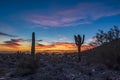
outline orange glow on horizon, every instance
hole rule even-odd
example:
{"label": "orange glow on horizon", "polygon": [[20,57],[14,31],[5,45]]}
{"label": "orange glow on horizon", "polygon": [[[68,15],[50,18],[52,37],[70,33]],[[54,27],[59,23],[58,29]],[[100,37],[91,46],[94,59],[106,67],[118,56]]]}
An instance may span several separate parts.
{"label": "orange glow on horizon", "polygon": [[[47,53],[52,52],[76,52],[77,50],[77,48],[75,44],[74,43],[70,43],[60,42],[62,43],[58,42],[52,45],[43,45],[39,44],[41,45],[37,44],[36,45],[36,53],[39,52],[49,52]],[[24,52],[25,51],[29,51],[30,53],[31,49],[31,46],[29,45],[22,45],[24,44],[17,46],[4,45],[0,45],[1,49],[0,47],[0,51],[13,51],[11,52],[15,51],[13,52],[17,51],[21,51]],[[81,47],[81,51],[83,51],[94,48],[94,46],[90,46],[84,45]]]}

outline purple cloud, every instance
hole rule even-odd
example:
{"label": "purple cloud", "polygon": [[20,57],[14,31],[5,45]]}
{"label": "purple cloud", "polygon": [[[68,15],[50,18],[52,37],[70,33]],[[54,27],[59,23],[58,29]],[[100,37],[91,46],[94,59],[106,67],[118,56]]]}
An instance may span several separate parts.
{"label": "purple cloud", "polygon": [[[19,44],[26,41],[29,42],[32,40],[30,39],[26,39],[26,40],[21,38],[19,39],[11,39],[7,41],[3,41],[5,42],[2,44],[0,44],[0,45],[12,48],[16,48],[22,45],[23,44]],[[40,41],[40,40],[39,39],[39,41]]]}
{"label": "purple cloud", "polygon": [[62,10],[58,10],[54,12],[56,13],[49,15],[40,14],[34,13],[30,13],[27,17],[27,19],[28,21],[41,26],[45,26],[46,28],[46,26],[55,27],[74,26],[82,24],[88,24],[100,18],[110,16],[116,15],[120,14],[120,7],[118,4],[118,8],[115,8],[116,5],[111,5],[99,3],[81,3],[77,5],[72,8]]}
{"label": "purple cloud", "polygon": [[5,43],[1,44],[0,45],[13,48],[16,48],[22,45],[18,42],[23,42],[25,40],[21,39],[12,39],[8,41],[4,41],[4,42]]}

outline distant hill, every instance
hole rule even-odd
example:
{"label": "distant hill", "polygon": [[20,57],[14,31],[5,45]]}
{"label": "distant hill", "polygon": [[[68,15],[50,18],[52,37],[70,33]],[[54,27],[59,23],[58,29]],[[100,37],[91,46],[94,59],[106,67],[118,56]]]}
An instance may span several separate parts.
{"label": "distant hill", "polygon": [[120,65],[120,38],[119,40],[115,40],[108,43],[104,44],[100,46],[87,51],[83,52],[83,56],[84,56],[87,62],[94,63],[100,63],[105,64],[109,66]]}

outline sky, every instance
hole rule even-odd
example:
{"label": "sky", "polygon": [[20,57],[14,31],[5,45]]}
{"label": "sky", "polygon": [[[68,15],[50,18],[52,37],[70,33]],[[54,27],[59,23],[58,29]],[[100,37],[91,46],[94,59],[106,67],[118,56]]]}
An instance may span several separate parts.
{"label": "sky", "polygon": [[26,51],[30,51],[31,41],[31,36],[32,32],[35,32],[36,40],[36,48],[38,51],[51,50],[76,50],[74,42],[74,35],[80,34],[81,35],[85,34],[85,44],[88,44],[92,39],[98,31],[98,29],[100,29],[106,31],[113,27],[115,25],[119,27],[120,29],[120,0],[0,0],[0,48],[1,46],[0,51],[19,51],[17,50]]}

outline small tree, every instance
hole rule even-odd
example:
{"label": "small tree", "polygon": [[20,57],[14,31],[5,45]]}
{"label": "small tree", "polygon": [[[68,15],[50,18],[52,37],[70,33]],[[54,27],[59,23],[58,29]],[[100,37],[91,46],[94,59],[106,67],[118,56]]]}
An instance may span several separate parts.
{"label": "small tree", "polygon": [[102,30],[97,30],[100,31],[96,34],[95,38],[96,36],[96,42],[97,40],[98,44],[102,44],[106,41],[107,41],[105,37],[106,37],[106,33]]}
{"label": "small tree", "polygon": [[117,40],[120,38],[120,29],[116,26],[113,27],[115,28],[111,28],[110,31],[112,32],[113,36],[114,39]]}
{"label": "small tree", "polygon": [[114,38],[113,36],[113,32],[112,31],[108,31],[107,33],[106,40],[107,38],[107,42],[111,42]]}
{"label": "small tree", "polygon": [[116,26],[114,26],[114,27],[109,30],[110,31],[105,32],[102,30],[98,30],[99,32],[95,35],[97,36],[94,36],[96,40],[95,41],[90,43],[92,46],[92,44],[95,45],[93,44],[101,45],[105,43],[111,42],[111,41],[120,39],[120,31],[118,27]]}

